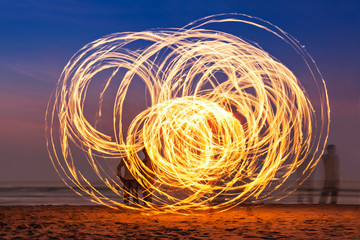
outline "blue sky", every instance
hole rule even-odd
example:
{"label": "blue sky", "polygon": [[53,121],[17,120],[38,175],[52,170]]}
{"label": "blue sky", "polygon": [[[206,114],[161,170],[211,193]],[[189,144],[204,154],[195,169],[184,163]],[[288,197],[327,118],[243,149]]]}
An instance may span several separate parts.
{"label": "blue sky", "polygon": [[63,68],[72,55],[87,43],[114,32],[139,31],[155,28],[181,27],[194,20],[213,14],[237,12],[252,15],[269,21],[293,35],[304,45],[315,60],[327,83],[331,110],[331,125],[329,142],[336,144],[342,161],[342,179],[360,181],[358,173],[360,166],[360,79],[359,69],[360,63],[360,1],[237,1],[233,0],[217,1],[64,1],[23,1],[19,1],[1,1],[0,6],[0,128],[0,148],[1,156],[0,181],[16,181],[58,180],[57,176],[51,165],[46,151],[44,135],[44,116],[47,102]]}

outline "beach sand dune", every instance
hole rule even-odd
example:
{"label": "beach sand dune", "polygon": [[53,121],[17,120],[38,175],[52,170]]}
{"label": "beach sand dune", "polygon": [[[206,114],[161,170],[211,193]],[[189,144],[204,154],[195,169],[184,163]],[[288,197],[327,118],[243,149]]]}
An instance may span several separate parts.
{"label": "beach sand dune", "polygon": [[198,213],[194,215],[154,214],[149,215],[135,211],[125,210],[116,210],[101,206],[0,206],[0,239],[290,239],[360,239],[360,206],[352,205],[243,205],[234,209],[221,213],[209,211]]}

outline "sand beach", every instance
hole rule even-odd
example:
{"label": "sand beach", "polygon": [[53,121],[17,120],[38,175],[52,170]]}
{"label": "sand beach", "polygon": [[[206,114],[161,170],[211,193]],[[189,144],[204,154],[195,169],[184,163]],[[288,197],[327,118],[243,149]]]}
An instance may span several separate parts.
{"label": "sand beach", "polygon": [[274,204],[266,205],[248,205],[240,206],[225,212],[214,212],[210,211],[198,212],[192,215],[160,214],[149,214],[122,209],[117,210],[102,206],[71,206],[67,205],[55,206],[0,206],[0,239],[360,239],[360,205],[278,205]]}

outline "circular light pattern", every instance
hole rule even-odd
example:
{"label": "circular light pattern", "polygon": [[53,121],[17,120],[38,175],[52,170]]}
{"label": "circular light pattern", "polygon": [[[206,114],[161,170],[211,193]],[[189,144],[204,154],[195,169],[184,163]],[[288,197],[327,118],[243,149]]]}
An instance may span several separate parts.
{"label": "circular light pattern", "polygon": [[[329,109],[325,84],[313,60],[296,40],[272,24],[250,16],[233,14],[211,16],[192,23],[180,29],[157,30],[111,34],[88,44],[73,56],[62,72],[53,100],[49,105],[47,113],[48,149],[55,168],[63,179],[73,190],[95,202],[113,207],[120,207],[167,212],[186,213],[190,211],[209,208],[223,210],[237,205],[246,200],[257,201],[269,198],[280,198],[279,192],[290,186],[288,182],[294,183],[293,174],[301,165],[304,177],[311,173],[321,154],[328,135],[329,121]],[[252,25],[270,32],[289,44],[303,59],[313,79],[319,97],[315,101],[319,110],[315,113],[315,108],[295,75],[284,65],[256,45],[228,33],[206,29],[209,24],[230,22]],[[120,69],[127,69],[116,90],[113,107],[113,137],[102,132],[85,117],[85,101],[90,83],[103,71],[112,71],[99,93],[100,101],[97,112],[98,120],[102,117],[102,104],[112,82],[119,74]],[[115,175],[115,169],[109,172],[103,166],[109,159],[127,157],[125,164],[142,187],[151,190],[154,201],[132,206],[124,205],[121,200],[121,193],[125,191]],[[151,104],[133,119],[126,133],[123,132],[124,104],[130,85],[135,78],[140,78],[145,83]],[[114,193],[116,197],[109,197],[96,187],[77,167],[77,158],[73,156],[73,145],[84,151],[91,167],[101,181]],[[145,165],[137,154],[145,147],[151,160],[151,167]]]}

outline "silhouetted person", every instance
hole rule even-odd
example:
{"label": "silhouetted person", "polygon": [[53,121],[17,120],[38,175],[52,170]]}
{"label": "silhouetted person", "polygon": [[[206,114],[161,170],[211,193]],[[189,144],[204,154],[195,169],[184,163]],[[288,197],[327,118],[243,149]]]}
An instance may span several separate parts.
{"label": "silhouetted person", "polygon": [[[314,174],[310,174],[302,183],[299,183],[298,191],[297,195],[298,199],[297,199],[299,204],[305,203],[304,202],[304,197],[306,196],[308,200],[308,203],[312,204],[314,203],[313,190],[313,179],[312,175]],[[301,170],[300,172],[300,169],[297,170],[298,178],[301,179],[301,175],[299,174],[303,174]]]}
{"label": "silhouetted person", "polygon": [[152,165],[151,160],[145,148],[143,148],[143,152],[145,156],[143,162],[148,169],[144,175],[147,179],[151,185],[149,186],[149,184],[144,184],[143,193],[144,200],[149,203],[153,202],[152,201],[152,195],[151,190],[150,186],[153,185],[154,183],[154,177],[153,169]]}
{"label": "silhouetted person", "polygon": [[[124,204],[129,204],[130,206],[130,191],[133,197],[133,202],[139,204],[138,195],[138,191],[139,185],[137,181],[131,173],[127,167],[124,161],[125,158],[122,158],[117,168],[117,174],[121,181],[123,182],[124,190],[123,196]],[[124,165],[125,170],[124,175],[122,178],[121,169]]]}
{"label": "silhouetted person", "polygon": [[[308,203],[312,204],[314,203],[313,190],[313,172],[309,174],[305,180],[304,179],[304,172],[308,172],[310,170],[306,170],[308,166],[307,165],[312,155],[308,155],[310,156],[307,156],[303,163],[297,168],[296,173],[298,181],[297,198],[297,200],[299,204],[303,204],[304,202],[304,197],[307,197]],[[301,159],[305,157],[304,152],[300,157]]]}
{"label": "silhouetted person", "polygon": [[323,161],[325,177],[324,180],[324,184],[319,203],[321,204],[325,204],[328,197],[331,193],[331,204],[336,204],[337,202],[338,190],[340,178],[339,180],[339,158],[337,154],[336,153],[336,149],[335,145],[328,145],[327,149],[327,153],[322,156],[322,161]]}

